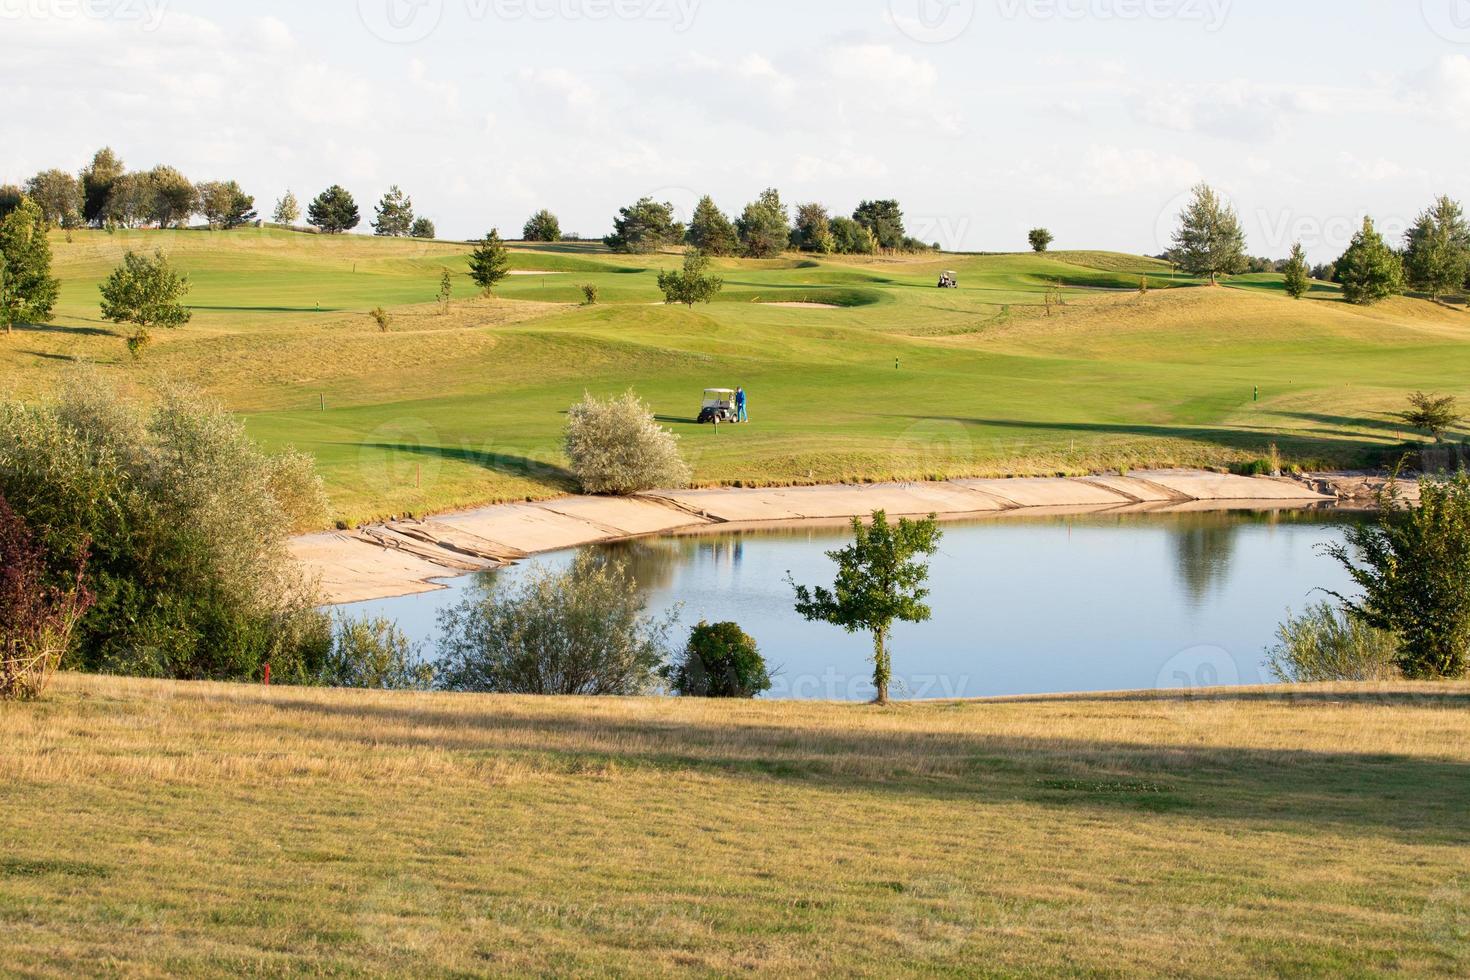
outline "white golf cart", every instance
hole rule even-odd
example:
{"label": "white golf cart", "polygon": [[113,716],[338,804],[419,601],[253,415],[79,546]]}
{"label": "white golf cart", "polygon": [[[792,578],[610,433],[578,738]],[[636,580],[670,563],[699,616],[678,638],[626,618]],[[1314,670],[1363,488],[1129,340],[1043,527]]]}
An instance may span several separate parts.
{"label": "white golf cart", "polygon": [[699,424],[733,422],[737,420],[736,391],[731,389],[707,389],[704,393],[702,408],[698,418]]}

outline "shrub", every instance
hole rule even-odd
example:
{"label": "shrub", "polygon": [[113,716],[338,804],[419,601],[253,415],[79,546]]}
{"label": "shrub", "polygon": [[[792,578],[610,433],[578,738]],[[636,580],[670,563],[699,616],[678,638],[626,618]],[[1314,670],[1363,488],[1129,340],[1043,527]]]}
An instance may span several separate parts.
{"label": "shrub", "polygon": [[686,250],[681,271],[667,270],[659,274],[657,282],[667,304],[682,303],[692,308],[695,303],[710,303],[723,287],[723,278],[709,274],[710,259],[698,249],[691,247]]}
{"label": "shrub", "polygon": [[656,488],[675,488],[687,485],[691,473],[679,454],[677,436],[661,427],[638,396],[630,391],[621,396],[602,400],[589,394],[571,408],[565,436],[565,451],[574,473],[586,493],[626,495]]}
{"label": "shrub", "polygon": [[433,680],[433,665],[422,661],[415,646],[393,621],[382,618],[352,618],[344,616],[337,621],[331,650],[318,677],[320,684],[331,687],[388,690],[430,690]]}
{"label": "shrub", "polygon": [[1277,631],[1278,643],[1268,651],[1267,665],[1276,678],[1286,683],[1304,683],[1342,681],[1382,681],[1403,677],[1396,663],[1397,641],[1393,634],[1375,628],[1326,602],[1309,607],[1301,617],[1290,617]]}
{"label": "shrub", "polygon": [[584,305],[596,305],[599,297],[599,287],[595,284],[590,283],[581,285],[581,290],[584,297]]}
{"label": "shrub", "polygon": [[388,332],[391,322],[391,317],[382,306],[376,306],[369,314],[376,324],[381,332]]}
{"label": "shrub", "polygon": [[31,700],[41,695],[72,644],[75,628],[93,599],[82,583],[83,565],[79,558],[73,576],[65,588],[48,585],[45,555],[23,520],[12,509],[4,497],[0,495],[0,700]]}
{"label": "shrub", "polygon": [[750,699],[771,688],[771,680],[755,641],[734,623],[726,622],[712,625],[702,621],[692,632],[685,649],[662,673],[677,694],[688,697],[733,698]]}
{"label": "shrub", "polygon": [[658,667],[666,659],[666,641],[674,617],[659,622],[645,615],[645,599],[623,564],[603,561],[584,551],[565,572],[536,566],[518,586],[499,587],[492,579],[474,596],[441,614],[440,658],[436,666],[438,687],[452,691],[546,695],[598,695],[627,696],[648,693],[656,684]]}
{"label": "shrub", "polygon": [[80,556],[88,554],[85,583],[97,600],[79,624],[75,654],[66,663],[78,669],[186,679],[257,679],[266,661],[281,681],[308,682],[326,649],[314,592],[287,551],[288,534],[320,523],[326,504],[310,458],[296,454],[265,456],[247,437],[241,424],[217,406],[185,391],[168,391],[147,407],[85,373],[69,379],[57,401],[42,404],[0,403],[0,493],[34,530],[45,554],[47,584],[60,588],[73,580]]}
{"label": "shrub", "polygon": [[1470,645],[1470,476],[1463,470],[1450,480],[1422,480],[1420,507],[1407,509],[1393,480],[1379,494],[1380,515],[1376,523],[1350,527],[1347,544],[1328,548],[1328,553],[1343,565],[1364,594],[1361,600],[1346,603],[1348,610],[1364,624],[1397,634],[1399,642],[1397,664],[1409,678],[1456,678],[1465,674],[1467,649]]}

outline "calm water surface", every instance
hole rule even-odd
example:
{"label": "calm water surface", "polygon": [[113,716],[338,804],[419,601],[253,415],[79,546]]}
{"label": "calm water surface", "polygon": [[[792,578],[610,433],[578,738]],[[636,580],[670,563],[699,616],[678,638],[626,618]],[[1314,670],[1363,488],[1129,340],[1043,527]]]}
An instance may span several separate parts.
{"label": "calm water surface", "polygon": [[[1337,564],[1320,553],[1322,545],[1342,540],[1346,517],[1318,512],[1289,511],[1028,518],[945,524],[942,547],[932,564],[931,622],[898,626],[893,637],[895,694],[915,699],[1269,683],[1263,655],[1288,607],[1300,611],[1321,587],[1348,593],[1352,585]],[[803,528],[651,539],[595,547],[626,560],[656,613],[681,603],[680,632],[701,621],[736,621],[757,640],[769,664],[778,671],[770,698],[870,699],[869,637],[799,619],[786,573],[805,584],[831,584],[835,567],[825,554],[850,539],[845,528]],[[341,607],[350,614],[387,615],[434,656],[437,613],[477,587],[475,575],[451,580],[446,591]],[[558,568],[571,562],[573,551],[533,559]],[[525,566],[494,572],[493,580],[515,580]]]}

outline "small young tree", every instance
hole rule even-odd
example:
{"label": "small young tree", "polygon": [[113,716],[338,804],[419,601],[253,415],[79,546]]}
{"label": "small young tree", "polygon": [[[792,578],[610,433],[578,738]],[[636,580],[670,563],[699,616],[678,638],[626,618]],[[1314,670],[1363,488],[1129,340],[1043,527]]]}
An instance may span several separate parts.
{"label": "small young tree", "polygon": [[1311,279],[1304,248],[1299,242],[1293,246],[1290,257],[1287,261],[1283,272],[1285,290],[1293,299],[1302,299],[1310,290]]}
{"label": "small young tree", "polygon": [[1470,476],[1463,470],[1449,480],[1424,480],[1421,484],[1421,503],[1416,509],[1405,506],[1395,481],[1379,494],[1380,515],[1376,523],[1349,525],[1346,544],[1332,546],[1327,552],[1345,568],[1364,596],[1354,601],[1335,594],[1353,615],[1369,626],[1396,634],[1399,640],[1398,665],[1407,676],[1418,679],[1463,677],[1470,648]]}
{"label": "small young tree", "polygon": [[380,304],[370,311],[369,314],[376,324],[379,330],[384,333],[388,332],[391,322],[391,316]]}
{"label": "small young tree", "polygon": [[1400,256],[1391,249],[1377,231],[1371,218],[1365,217],[1362,229],[1356,234],[1347,250],[1336,264],[1336,274],[1346,300],[1357,305],[1369,305],[1403,292],[1403,264]]}
{"label": "small young tree", "polygon": [[199,209],[208,221],[212,229],[233,229],[255,220],[257,216],[254,206],[254,198],[244,193],[236,181],[225,182],[205,182],[197,186]]}
{"label": "small young tree", "polygon": [[372,224],[375,235],[383,237],[406,237],[411,233],[414,217],[412,202],[397,185],[392,185],[375,208],[376,217]]}
{"label": "small young tree", "polygon": [[442,270],[439,289],[437,296],[440,306],[441,315],[448,315],[453,292],[453,280],[450,271],[446,268]]}
{"label": "small young tree", "polygon": [[497,229],[492,229],[476,246],[469,258],[470,277],[480,287],[486,296],[492,295],[494,287],[509,275],[509,253],[500,237]]}
{"label": "small young tree", "polygon": [[273,221],[277,224],[289,227],[294,226],[301,216],[301,211],[299,203],[294,193],[288,190],[283,197],[278,200],[273,213]]}
{"label": "small young tree", "polygon": [[1443,396],[1418,391],[1409,396],[1409,410],[1396,414],[1410,427],[1423,430],[1438,443],[1442,443],[1447,431],[1465,417],[1458,407],[1456,397],[1447,395]]}
{"label": "small young tree", "polygon": [[633,205],[620,209],[619,216],[614,219],[614,232],[604,238],[604,242],[611,251],[627,253],[648,253],[683,240],[684,227],[674,220],[673,204],[667,202],[658,203],[649,198],[642,198]]}
{"label": "small young tree", "polygon": [[1174,247],[1171,253],[1180,267],[1192,275],[1209,277],[1212,283],[1217,282],[1220,275],[1237,275],[1245,264],[1245,237],[1235,210],[1221,199],[1210,185],[1201,183],[1193,189],[1194,198],[1180,215],[1180,225],[1174,236]]}
{"label": "small young tree", "polygon": [[440,658],[436,664],[437,686],[448,691],[536,695],[587,696],[631,696],[649,693],[656,684],[658,667],[665,659],[672,616],[660,622],[646,615],[644,593],[623,566],[583,551],[565,572],[534,565],[516,585],[491,584],[440,616]]}
{"label": "small young tree", "polygon": [[942,535],[933,516],[916,522],[901,518],[897,525],[890,525],[884,511],[874,511],[870,527],[855,517],[852,523],[855,543],[828,556],[840,566],[833,590],[798,585],[787,575],[797,595],[796,611],[806,619],[838,625],[851,633],[866,631],[873,634],[875,703],[887,704],[892,673],[888,640],[894,621],[918,623],[929,620],[932,611],[923,601],[929,594],[924,585],[928,577],[928,558],[936,552]]}
{"label": "small young tree", "polygon": [[696,205],[686,237],[686,243],[710,256],[733,256],[739,248],[739,237],[734,225],[730,220],[717,206],[711,197],[706,195]]}
{"label": "small young tree", "polygon": [[59,294],[59,282],[51,274],[51,252],[45,229],[45,220],[41,208],[28,198],[23,197],[18,206],[0,221],[0,319],[7,335],[12,334],[14,323],[36,323],[49,321]]}
{"label": "small young tree", "polygon": [[337,688],[426,691],[433,686],[434,666],[422,660],[416,647],[393,621],[383,618],[354,618],[343,616],[337,620],[331,649],[316,680],[320,685]]}
{"label": "small young tree", "polygon": [[1028,234],[1028,240],[1033,251],[1039,254],[1047,252],[1054,239],[1052,233],[1044,228],[1034,228]]}
{"label": "small young tree", "polygon": [[680,456],[677,436],[660,426],[647,406],[631,390],[620,396],[603,400],[588,394],[569,410],[564,446],[572,470],[585,492],[593,494],[628,495],[657,488],[676,488],[688,485],[691,471]]}
{"label": "small young tree", "polygon": [[76,626],[92,603],[93,597],[83,584],[83,563],[78,561],[65,590],[47,585],[47,564],[43,547],[33,536],[27,525],[12,509],[5,497],[0,495],[0,701],[34,699],[41,695],[72,645]]}
{"label": "small young tree", "polygon": [[414,220],[410,230],[410,236],[416,239],[422,239],[431,240],[437,238],[437,230],[434,222],[426,217],[420,216]]}
{"label": "small young tree", "polygon": [[333,185],[316,197],[308,207],[308,223],[326,234],[339,234],[357,227],[360,223],[360,213],[352,195],[339,185]]}
{"label": "small young tree", "polygon": [[787,210],[775,188],[767,188],[757,199],[746,207],[740,218],[735,221],[744,256],[754,258],[770,258],[780,255],[790,244],[790,222]]}
{"label": "small young tree", "polygon": [[709,274],[710,259],[703,252],[691,247],[685,253],[682,270],[666,270],[658,275],[658,286],[664,292],[666,304],[682,303],[690,307],[699,302],[709,303],[723,288],[723,278]]}
{"label": "small young tree", "polygon": [[531,242],[557,242],[561,240],[562,234],[558,218],[548,210],[542,209],[530,217],[523,228],[523,240]]}
{"label": "small young tree", "polygon": [[594,283],[587,283],[580,286],[584,299],[584,305],[589,306],[597,304],[599,296],[599,287]]}
{"label": "small young tree", "polygon": [[1422,213],[1407,234],[1404,264],[1408,282],[1414,288],[1428,293],[1433,299],[1462,290],[1470,273],[1470,228],[1460,204],[1447,196],[1442,196],[1428,209]]}
{"label": "small young tree", "polygon": [[702,621],[692,632],[685,649],[661,672],[674,692],[685,697],[751,699],[770,689],[772,685],[765,662],[754,639],[733,622],[710,624]]}
{"label": "small young tree", "polygon": [[137,327],[133,337],[129,339],[129,349],[136,357],[150,341],[150,327],[176,328],[185,324],[191,319],[191,313],[180,301],[189,291],[188,277],[175,273],[163,251],[156,252],[153,258],[130,251],[124,256],[124,261],[101,286],[101,313],[104,319],[120,323],[130,323]]}

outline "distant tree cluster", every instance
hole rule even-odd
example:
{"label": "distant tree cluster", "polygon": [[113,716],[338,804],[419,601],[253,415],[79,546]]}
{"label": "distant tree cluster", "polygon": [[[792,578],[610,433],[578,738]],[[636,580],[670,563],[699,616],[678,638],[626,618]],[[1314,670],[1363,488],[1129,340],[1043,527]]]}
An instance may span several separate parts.
{"label": "distant tree cluster", "polygon": [[826,207],[818,203],[803,203],[790,210],[775,188],[767,188],[733,220],[708,195],[700,199],[687,227],[676,220],[673,204],[645,198],[621,210],[614,220],[614,232],[603,240],[614,252],[647,253],[683,243],[709,257],[772,258],[790,250],[821,254],[866,254],[931,251],[934,247],[906,234],[901,206],[894,200],[863,201],[850,217],[832,217]]}

